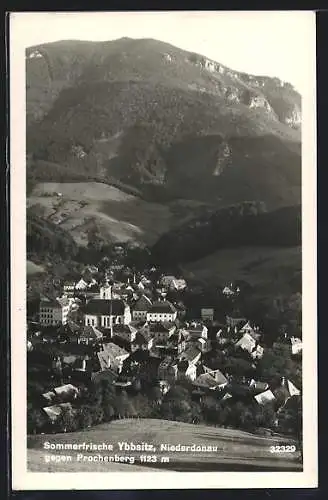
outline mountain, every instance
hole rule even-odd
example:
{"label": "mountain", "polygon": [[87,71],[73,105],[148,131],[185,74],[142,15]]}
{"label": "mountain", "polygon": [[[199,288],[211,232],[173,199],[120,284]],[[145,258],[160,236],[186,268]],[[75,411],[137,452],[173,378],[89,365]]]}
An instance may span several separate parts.
{"label": "mountain", "polygon": [[301,98],[291,85],[276,78],[249,75],[232,70],[199,54],[190,53],[159,41],[148,39],[136,40],[124,38],[115,41],[103,42],[63,41],[31,47],[26,52],[27,98],[27,132],[28,178],[30,182],[43,181],[67,182],[74,181],[102,181],[150,201],[166,203],[178,199],[195,200],[220,206],[247,200],[264,201],[269,209],[300,203],[301,183],[301,146],[300,142]]}

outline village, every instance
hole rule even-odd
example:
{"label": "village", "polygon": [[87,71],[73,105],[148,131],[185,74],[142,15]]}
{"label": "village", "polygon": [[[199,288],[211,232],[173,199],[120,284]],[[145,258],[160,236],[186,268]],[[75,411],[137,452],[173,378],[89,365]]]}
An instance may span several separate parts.
{"label": "village", "polygon": [[[268,432],[291,432],[292,423],[286,424],[286,409],[301,402],[301,389],[288,373],[270,373],[270,365],[266,372],[262,367],[266,352],[276,347],[289,359],[300,359],[302,352],[302,340],[287,332],[273,347],[267,348],[263,331],[252,320],[233,313],[225,314],[221,310],[219,321],[216,303],[202,303],[190,310],[182,300],[189,284],[183,277],[166,274],[154,266],[126,276],[122,265],[112,264],[100,272],[97,266],[88,266],[88,273],[77,280],[63,280],[60,284],[61,292],[57,298],[41,295],[38,310],[27,320],[28,418],[31,433],[74,430],[73,422],[80,407],[92,399],[92,393],[98,386],[109,387],[114,394],[125,395],[156,391],[156,413],[169,419],[179,419],[170,406],[170,411],[163,413],[158,409],[167,407],[168,399],[174,387],[183,386],[187,392],[181,392],[179,404],[184,393],[198,407],[209,399],[221,409],[230,402],[259,410],[261,417],[256,422]],[[231,282],[217,292],[228,302],[233,301],[243,291]],[[111,410],[111,418],[134,417],[135,411],[121,410]],[[187,420],[196,424],[200,421],[199,412],[192,410]],[[220,422],[219,411],[211,408],[210,423]],[[101,421],[103,417],[83,423],[87,427]],[[70,425],[59,426],[65,416]],[[224,423],[229,426],[229,416]],[[268,422],[264,417],[270,413]],[[284,417],[284,426],[279,422]]]}

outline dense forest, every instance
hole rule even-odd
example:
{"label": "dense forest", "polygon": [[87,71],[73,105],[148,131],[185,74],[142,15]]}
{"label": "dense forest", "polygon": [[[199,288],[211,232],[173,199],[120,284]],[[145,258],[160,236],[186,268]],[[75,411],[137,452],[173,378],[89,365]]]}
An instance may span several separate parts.
{"label": "dense forest", "polygon": [[296,246],[301,244],[301,211],[299,206],[285,207],[271,212],[267,212],[263,203],[253,202],[246,202],[227,207],[214,212],[210,211],[202,216],[178,227],[163,235],[152,248],[152,255],[155,262],[162,264],[175,264],[199,259],[219,249],[243,246]]}

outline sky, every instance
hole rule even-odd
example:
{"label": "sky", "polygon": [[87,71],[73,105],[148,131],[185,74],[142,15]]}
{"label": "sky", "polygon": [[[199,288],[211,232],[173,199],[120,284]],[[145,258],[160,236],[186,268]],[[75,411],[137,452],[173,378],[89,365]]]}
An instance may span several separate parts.
{"label": "sky", "polygon": [[315,15],[310,11],[256,11],[234,12],[230,11],[200,12],[184,11],[178,12],[85,12],[17,13],[11,14],[12,37],[16,37],[24,48],[42,43],[66,39],[93,40],[111,40],[127,36],[131,38],[153,38],[167,42],[186,50],[199,53],[217,61],[235,70],[257,75],[274,76],[293,84],[300,93],[305,94],[306,72],[312,70],[315,47]]}

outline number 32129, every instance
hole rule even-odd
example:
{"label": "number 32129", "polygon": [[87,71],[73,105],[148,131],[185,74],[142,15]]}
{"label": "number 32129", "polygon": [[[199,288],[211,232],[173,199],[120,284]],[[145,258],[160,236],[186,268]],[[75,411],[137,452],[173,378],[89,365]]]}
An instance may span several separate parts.
{"label": "number 32129", "polygon": [[291,453],[296,452],[296,446],[294,445],[273,445],[275,446],[270,446],[270,452],[273,453]]}

